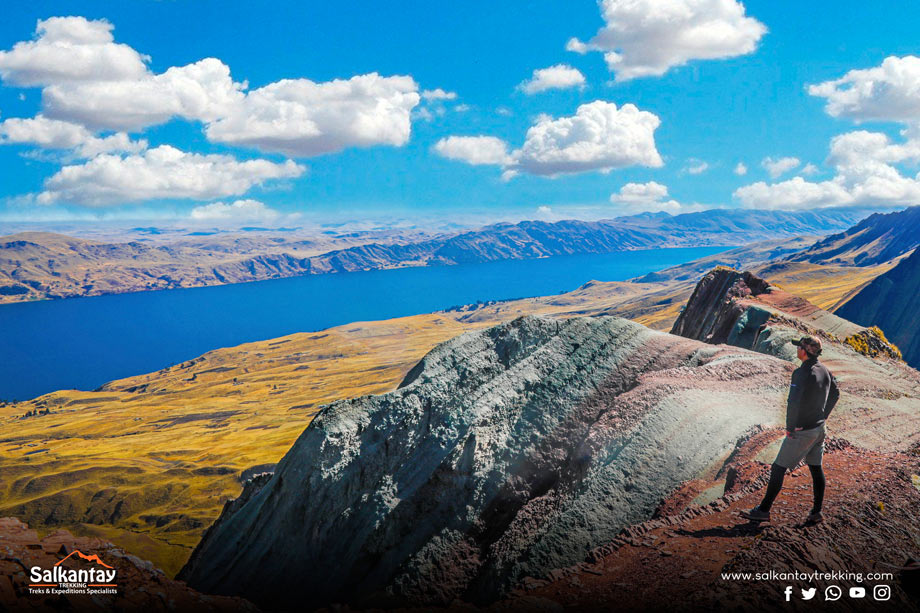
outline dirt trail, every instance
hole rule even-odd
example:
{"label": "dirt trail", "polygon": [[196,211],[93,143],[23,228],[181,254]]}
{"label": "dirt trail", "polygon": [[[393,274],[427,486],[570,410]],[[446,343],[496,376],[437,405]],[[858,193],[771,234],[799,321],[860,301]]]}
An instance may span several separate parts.
{"label": "dirt trail", "polygon": [[[920,611],[919,571],[901,572],[892,567],[903,565],[909,556],[920,557],[920,527],[918,523],[920,458],[915,454],[889,454],[858,448],[841,439],[833,439],[824,460],[828,483],[823,523],[811,526],[803,524],[812,504],[811,477],[803,465],[786,478],[785,486],[771,512],[771,523],[756,525],[740,518],[739,512],[760,503],[769,470],[767,463],[754,460],[780,432],[770,431],[751,438],[738,452],[728,472],[727,495],[705,506],[688,505],[688,501],[717,482],[690,481],[664,501],[657,518],[627,529],[610,544],[595,551],[583,565],[554,571],[552,581],[527,579],[511,598],[493,607],[497,610],[518,610],[535,608],[578,610],[607,610],[613,607],[630,610],[814,610],[881,610]],[[811,581],[782,579],[764,580],[723,580],[722,573],[795,572],[840,571],[863,574],[862,583],[854,577]],[[837,603],[824,603],[824,589],[831,584],[843,587],[844,597]],[[872,588],[877,584],[891,585],[892,594],[889,602],[875,602]],[[868,595],[864,600],[849,600],[848,588],[860,585],[866,587]],[[800,588],[818,587],[817,601],[801,601]],[[869,580],[869,573],[894,572],[893,579]],[[785,602],[784,588],[790,584],[794,589],[791,602]]]}

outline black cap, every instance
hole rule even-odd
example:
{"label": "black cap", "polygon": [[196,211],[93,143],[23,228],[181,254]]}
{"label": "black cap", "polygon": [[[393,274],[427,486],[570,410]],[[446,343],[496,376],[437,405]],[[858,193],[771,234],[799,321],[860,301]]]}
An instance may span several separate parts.
{"label": "black cap", "polygon": [[793,345],[803,348],[810,356],[816,357],[822,353],[822,345],[819,339],[811,336],[805,336],[791,341]]}

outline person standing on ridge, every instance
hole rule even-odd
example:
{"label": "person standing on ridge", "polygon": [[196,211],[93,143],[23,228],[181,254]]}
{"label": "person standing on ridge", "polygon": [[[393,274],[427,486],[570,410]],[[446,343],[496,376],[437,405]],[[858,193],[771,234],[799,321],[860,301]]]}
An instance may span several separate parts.
{"label": "person standing on ridge", "polygon": [[825,422],[839,399],[839,391],[835,379],[825,366],[817,360],[823,349],[820,340],[809,335],[791,342],[798,347],[797,356],[803,363],[793,373],[787,402],[786,425],[786,437],[771,468],[770,480],[762,503],[750,510],[741,512],[742,517],[758,522],[769,521],[770,508],[781,489],[786,471],[792,471],[804,458],[812,475],[814,490],[814,505],[806,520],[807,524],[823,522],[822,509],[826,481],[822,466],[822,462],[826,433]]}

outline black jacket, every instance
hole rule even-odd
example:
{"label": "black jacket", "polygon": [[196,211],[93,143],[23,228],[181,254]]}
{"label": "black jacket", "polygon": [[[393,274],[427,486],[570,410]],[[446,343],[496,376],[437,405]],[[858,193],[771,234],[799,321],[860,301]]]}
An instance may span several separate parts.
{"label": "black jacket", "polygon": [[813,428],[824,422],[830,414],[839,399],[839,392],[835,379],[825,366],[815,358],[804,361],[801,366],[794,371],[787,402],[786,429],[790,431]]}

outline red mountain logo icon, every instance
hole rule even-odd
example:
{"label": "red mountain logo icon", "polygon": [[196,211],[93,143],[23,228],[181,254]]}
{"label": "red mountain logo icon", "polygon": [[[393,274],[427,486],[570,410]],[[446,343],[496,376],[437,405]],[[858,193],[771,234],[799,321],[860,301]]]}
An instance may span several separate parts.
{"label": "red mountain logo icon", "polygon": [[87,555],[78,550],[75,550],[55,564],[55,566],[58,566],[68,559],[75,555],[84,560],[98,564],[108,569],[112,569],[113,567],[105,563],[100,559],[98,555]]}

